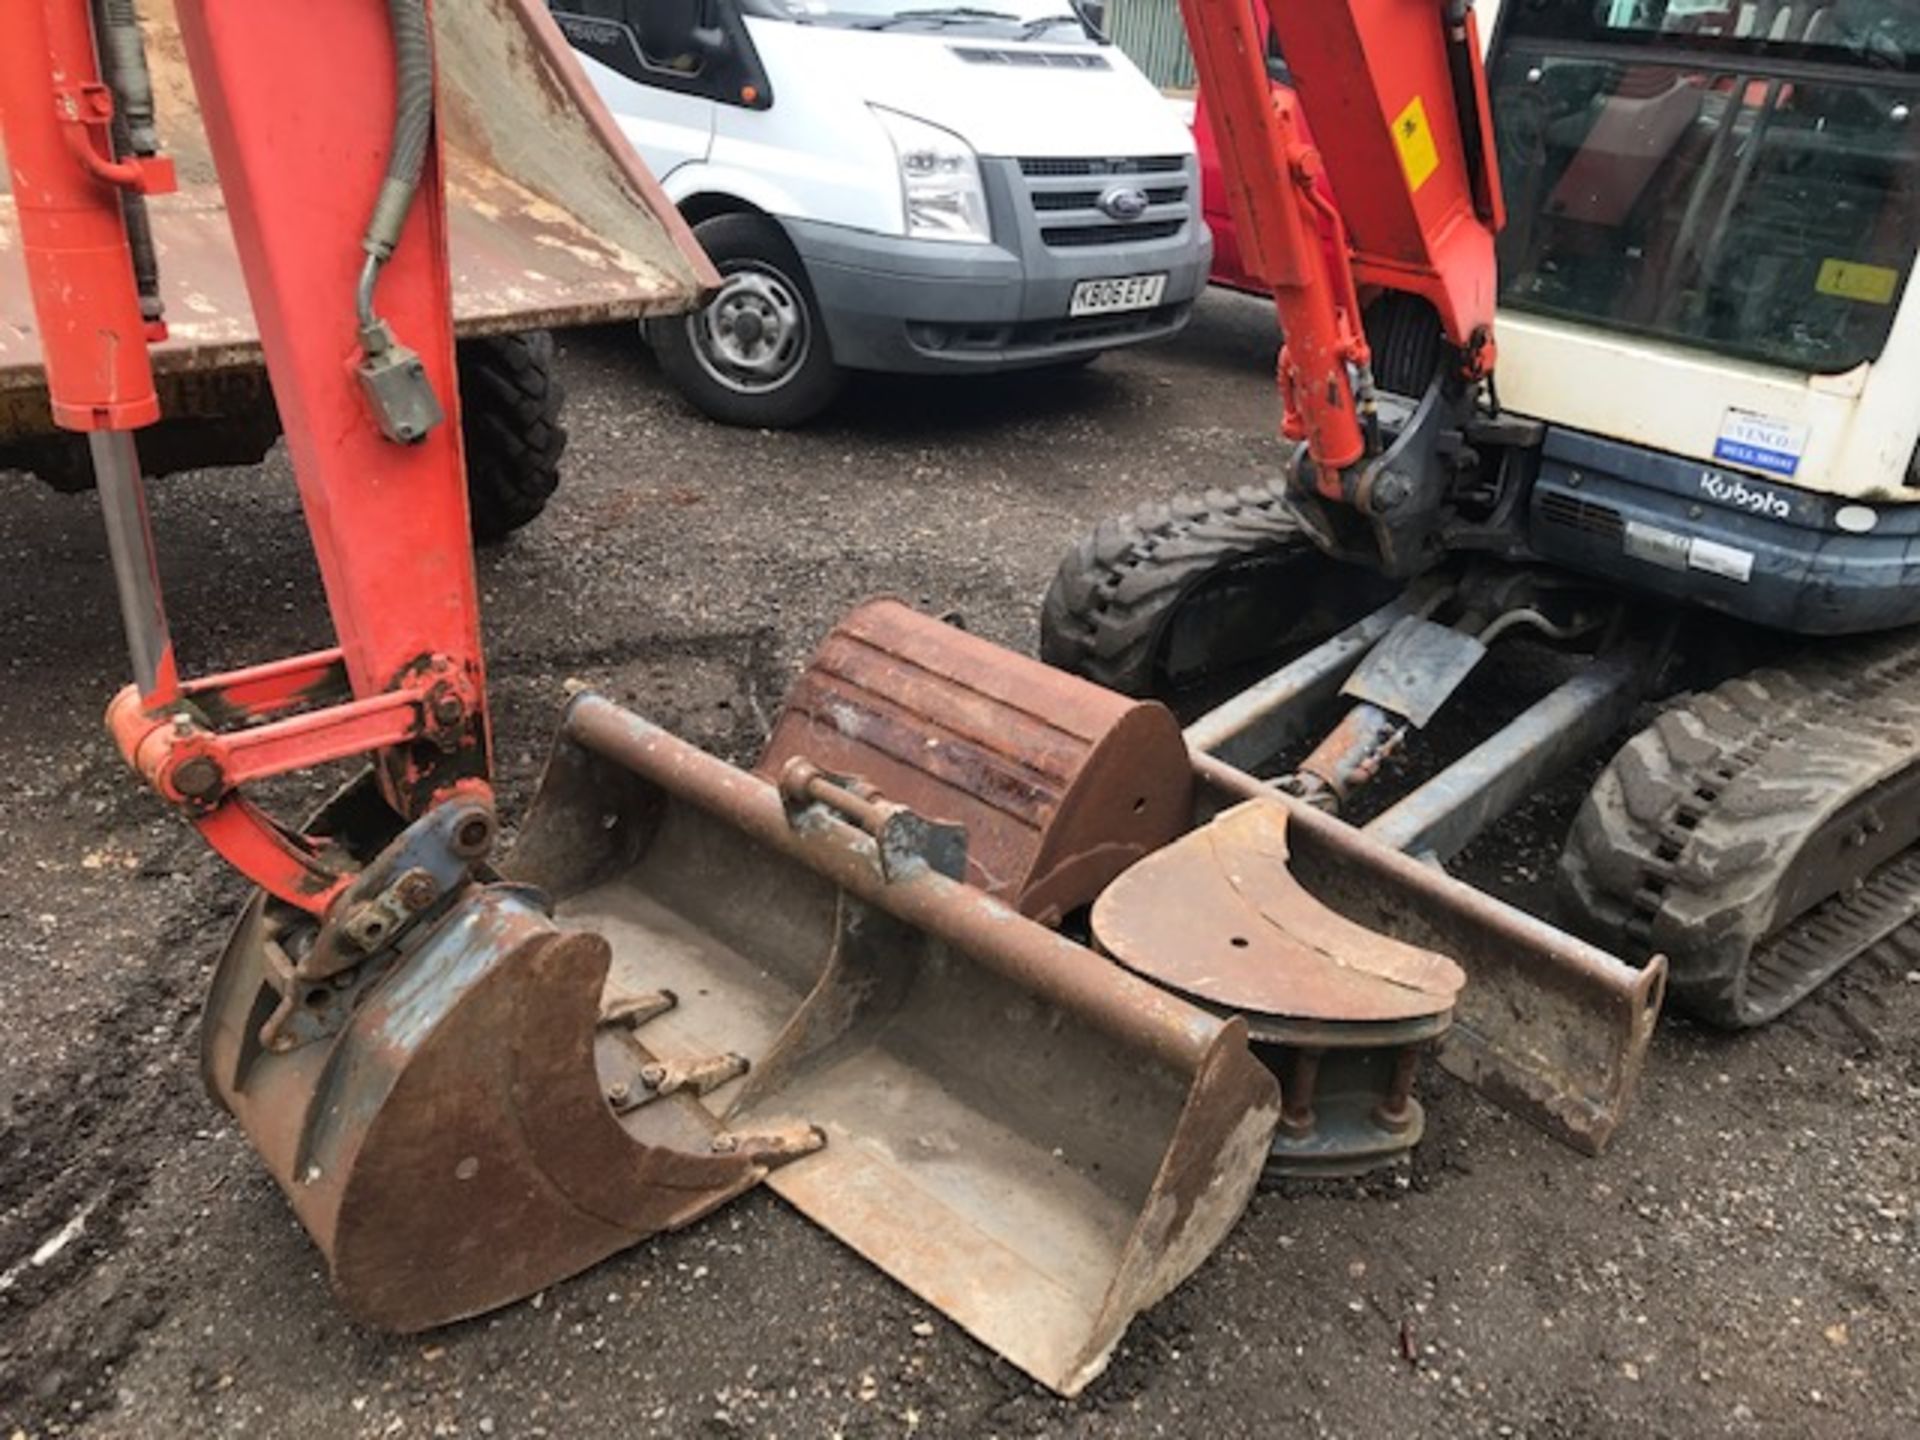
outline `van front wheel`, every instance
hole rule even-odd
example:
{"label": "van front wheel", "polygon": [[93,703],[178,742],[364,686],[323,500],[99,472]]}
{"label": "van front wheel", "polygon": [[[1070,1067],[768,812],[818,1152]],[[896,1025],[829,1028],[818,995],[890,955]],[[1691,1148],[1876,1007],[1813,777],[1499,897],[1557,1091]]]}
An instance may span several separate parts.
{"label": "van front wheel", "polygon": [[694,233],[722,276],[722,287],[700,312],[645,321],[645,333],[669,379],[704,414],[725,424],[783,429],[805,423],[827,407],[839,392],[845,375],[832,359],[822,318],[799,257],[776,222],[758,215],[724,214],[696,224]]}

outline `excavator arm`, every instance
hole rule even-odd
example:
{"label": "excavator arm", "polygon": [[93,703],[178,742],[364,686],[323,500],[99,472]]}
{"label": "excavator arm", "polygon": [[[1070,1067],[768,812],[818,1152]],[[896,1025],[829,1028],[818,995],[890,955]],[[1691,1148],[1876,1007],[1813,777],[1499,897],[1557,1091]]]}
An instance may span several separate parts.
{"label": "excavator arm", "polygon": [[[1433,560],[1431,536],[1459,452],[1445,443],[1473,413],[1494,365],[1495,237],[1505,218],[1472,0],[1303,0],[1266,6],[1262,0],[1181,0],[1201,88],[1216,132],[1230,205],[1247,267],[1271,286],[1285,340],[1278,365],[1285,437],[1301,444],[1297,489],[1303,514],[1332,549],[1355,550],[1390,573],[1413,573]],[[1419,395],[1386,397],[1377,383],[1363,312],[1385,292],[1414,297],[1428,308],[1442,341],[1439,363]],[[1270,22],[1294,83],[1274,86],[1264,63]]]}

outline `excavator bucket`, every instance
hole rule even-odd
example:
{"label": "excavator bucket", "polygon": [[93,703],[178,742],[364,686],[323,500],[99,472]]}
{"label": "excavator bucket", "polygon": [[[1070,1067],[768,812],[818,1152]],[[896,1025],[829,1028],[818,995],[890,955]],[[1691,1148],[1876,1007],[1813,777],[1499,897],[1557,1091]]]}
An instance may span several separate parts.
{"label": "excavator bucket", "polygon": [[[692,1221],[821,1141],[807,1126],[730,1135],[690,1092],[644,1108],[610,1102],[622,1076],[655,1063],[640,1032],[661,1000],[609,987],[606,939],[556,927],[540,895],[494,879],[485,864],[497,826],[470,767],[410,826],[396,819],[397,774],[485,744],[470,701],[451,691],[418,704],[401,745],[376,721],[384,792],[366,778],[338,796],[302,835],[278,833],[214,761],[193,761],[222,793],[196,818],[229,856],[250,844],[263,872],[289,856],[308,870],[248,907],[215,974],[202,1031],[206,1084],[238,1120],[320,1247],[344,1305],[364,1321],[405,1332],[446,1322],[523,1297],[653,1233]],[[676,213],[621,138],[540,0],[439,0],[435,16],[436,140],[444,156],[456,330],[465,335],[689,309],[716,277]],[[177,400],[244,371],[258,385],[263,328],[308,350],[334,341],[287,316],[281,284],[287,216],[249,167],[237,117],[260,92],[228,84],[268,39],[298,30],[282,8],[142,4],[160,134],[182,177],[179,193],[155,197],[150,216],[173,334],[154,363],[170,420],[195,413]],[[117,710],[143,737],[192,733],[200,722],[287,724],[278,745],[296,753],[323,712],[390,715],[362,672],[384,671],[366,611],[377,608],[337,561],[400,512],[374,502],[402,491],[436,603],[456,611],[466,524],[450,527],[452,468],[394,469],[409,482],[347,487],[345,448],[322,480],[303,457],[305,499],[345,649],[192,683],[170,726],[153,728],[147,694],[131,692]],[[343,367],[330,387],[294,366],[273,377],[299,453],[322,412],[357,434],[358,383]],[[0,401],[23,369],[39,379],[36,332],[0,312]],[[416,245],[413,266],[386,271],[389,302],[401,273],[415,277],[408,301],[431,306],[437,259]],[[396,652],[423,636],[458,656],[472,637],[421,623],[383,636]],[[24,292],[7,274],[10,208],[0,204],[0,298]],[[318,915],[293,903],[337,875],[347,878]],[[322,72],[300,95],[354,96]],[[435,703],[460,716],[421,740]],[[240,17],[272,12],[282,29],[243,29]],[[420,650],[436,674],[479,673]],[[359,270],[356,212],[341,249]],[[289,145],[314,172],[338,162]],[[375,164],[357,141],[333,137],[335,147]],[[254,312],[242,282],[277,303]],[[387,122],[362,104],[369,134]]]}
{"label": "excavator bucket", "polygon": [[[434,7],[439,129],[444,149],[456,333],[462,338],[690,310],[717,278],[675,209],[637,160],[577,64],[542,0],[438,0]],[[149,200],[169,336],[153,348],[153,369],[170,428],[142,442],[148,472],[256,458],[230,452],[250,439],[242,421],[259,414],[271,423],[260,337],[185,56],[175,0],[141,0],[139,10],[153,82],[159,136],[179,175],[179,190]],[[49,414],[40,331],[34,320],[7,168],[0,164],[0,442],[44,447],[59,440]],[[183,434],[190,419],[211,422]]]}
{"label": "excavator bucket", "polygon": [[[603,935],[611,948],[609,994],[659,997],[623,1072],[602,1071],[612,1107],[636,1113],[692,1097],[739,1144],[812,1125],[826,1144],[769,1174],[767,1184],[798,1209],[1039,1381],[1072,1395],[1098,1375],[1133,1315],[1181,1282],[1228,1232],[1256,1185],[1280,1111],[1276,1082],[1251,1053],[1243,1024],[1207,1014],[968,883],[966,832],[889,802],[870,785],[788,754],[777,778],[734,769],[600,697],[574,700],[508,868],[557,898],[560,921]],[[967,750],[949,730],[919,732],[920,751]],[[1057,757],[1071,769],[1072,737],[1063,735]],[[1176,770],[1185,765],[1169,718]]]}
{"label": "excavator bucket", "polygon": [[[202,1074],[211,1092],[237,1118],[323,1253],[340,1300],[358,1318],[388,1330],[415,1331],[474,1315],[528,1295],[654,1233],[686,1224],[764,1179],[769,1166],[818,1141],[806,1133],[739,1142],[687,1099],[617,1115],[604,1093],[632,1051],[632,1024],[645,1005],[607,988],[608,945],[599,935],[559,931],[538,894],[519,886],[467,882],[456,836],[462,824],[492,827],[483,807],[456,801],[403,832],[365,867],[367,894],[392,886],[423,914],[388,960],[346,967],[317,965],[313,919],[260,892],[242,915],[215,974],[203,1017]],[[354,821],[386,813],[368,775],[335,799],[310,828],[350,853],[361,849]]]}

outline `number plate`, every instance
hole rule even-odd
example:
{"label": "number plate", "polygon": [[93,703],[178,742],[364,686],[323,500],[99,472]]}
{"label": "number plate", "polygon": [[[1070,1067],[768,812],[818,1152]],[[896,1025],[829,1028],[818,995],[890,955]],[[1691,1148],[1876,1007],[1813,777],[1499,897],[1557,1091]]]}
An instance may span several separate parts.
{"label": "number plate", "polygon": [[1072,291],[1069,313],[1070,317],[1152,308],[1161,302],[1168,274],[1161,273],[1116,278],[1085,280],[1077,283]]}

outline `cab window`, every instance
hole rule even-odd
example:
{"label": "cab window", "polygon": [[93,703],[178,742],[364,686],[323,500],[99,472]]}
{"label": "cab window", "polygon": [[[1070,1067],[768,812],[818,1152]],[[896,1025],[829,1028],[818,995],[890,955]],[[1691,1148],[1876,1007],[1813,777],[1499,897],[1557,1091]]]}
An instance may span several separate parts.
{"label": "cab window", "polygon": [[1813,372],[1842,372],[1881,354],[1911,271],[1920,225],[1920,179],[1913,108],[1920,99],[1920,0],[1513,0],[1503,14],[1491,76],[1500,160],[1511,216],[1500,246],[1503,303]]}

